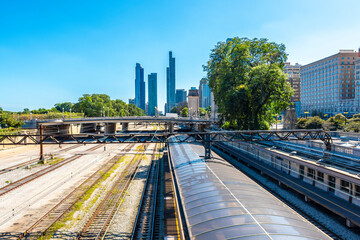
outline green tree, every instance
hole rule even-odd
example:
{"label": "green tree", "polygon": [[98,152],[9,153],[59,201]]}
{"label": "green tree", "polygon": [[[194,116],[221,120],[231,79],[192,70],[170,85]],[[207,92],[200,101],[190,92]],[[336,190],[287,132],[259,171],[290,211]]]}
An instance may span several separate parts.
{"label": "green tree", "polygon": [[202,117],[206,116],[207,113],[205,109],[200,107],[199,108],[199,115]]}
{"label": "green tree", "polygon": [[204,69],[207,73],[209,84],[214,94],[214,99],[218,106],[218,113],[222,121],[229,121],[229,126],[236,126],[240,129],[265,129],[276,120],[272,116],[281,112],[289,106],[292,93],[291,88],[283,71],[284,64],[287,58],[284,45],[270,42],[266,39],[251,39],[235,37],[225,42],[219,42],[211,52],[210,59]]}
{"label": "green tree", "polygon": [[188,115],[188,108],[186,107],[184,107],[181,112],[181,117],[187,117]]}
{"label": "green tree", "polygon": [[0,114],[1,112],[2,114],[3,110],[0,106]]}
{"label": "green tree", "polygon": [[64,112],[70,112],[70,110],[71,108],[73,112],[74,111],[73,107],[73,103],[69,102],[66,102],[62,103],[58,103],[54,105],[55,109],[60,112],[62,112],[64,109]]}
{"label": "green tree", "polygon": [[0,123],[2,127],[13,127],[18,128],[22,126],[23,124],[23,122],[19,121],[12,116],[13,115],[3,112],[0,115]]}

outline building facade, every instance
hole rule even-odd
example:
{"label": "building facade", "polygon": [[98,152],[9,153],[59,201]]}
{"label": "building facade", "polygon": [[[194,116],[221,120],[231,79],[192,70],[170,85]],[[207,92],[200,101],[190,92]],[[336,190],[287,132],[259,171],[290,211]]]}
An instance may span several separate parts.
{"label": "building facade", "polygon": [[199,101],[200,107],[207,109],[210,105],[211,107],[211,93],[210,88],[208,82],[206,78],[202,78],[200,81],[199,88]]}
{"label": "building facade", "polygon": [[157,108],[158,107],[157,102],[157,73],[152,73],[148,75],[148,115],[152,116],[156,116],[155,115],[156,110],[155,107]]}
{"label": "building facade", "polygon": [[194,87],[192,87],[188,92],[188,116],[191,117],[199,117],[199,91]]}
{"label": "building facade", "polygon": [[145,105],[145,87],[144,74],[144,70],[139,63],[136,63],[135,72],[135,105],[145,111],[146,106]]}
{"label": "building facade", "polygon": [[288,81],[290,84],[294,92],[293,91],[293,96],[291,97],[291,101],[293,104],[293,108],[295,109],[298,116],[301,114],[300,104],[301,96],[300,86],[301,80],[300,75],[301,77],[301,65],[297,63],[295,65],[291,65],[288,61],[285,65],[284,69],[284,73],[286,73],[288,77]]}
{"label": "building facade", "polygon": [[358,102],[355,96],[355,62],[358,58],[358,53],[353,50],[340,50],[339,53],[333,55],[306,65],[301,67],[301,112],[300,116],[308,116],[314,113],[320,113],[329,116],[333,116],[339,113],[347,114],[351,115],[360,111],[359,100]]}
{"label": "building facade", "polygon": [[134,104],[135,106],[135,99],[134,98],[130,98],[128,101],[129,104]]}
{"label": "building facade", "polygon": [[166,80],[167,86],[167,103],[165,111],[167,113],[169,113],[172,107],[173,108],[175,105],[175,59],[172,55],[172,51],[169,51],[169,67],[167,67],[167,82]]}
{"label": "building facade", "polygon": [[176,89],[175,98],[176,102],[176,106],[177,105],[181,103],[186,102],[187,92],[186,90],[182,89]]}

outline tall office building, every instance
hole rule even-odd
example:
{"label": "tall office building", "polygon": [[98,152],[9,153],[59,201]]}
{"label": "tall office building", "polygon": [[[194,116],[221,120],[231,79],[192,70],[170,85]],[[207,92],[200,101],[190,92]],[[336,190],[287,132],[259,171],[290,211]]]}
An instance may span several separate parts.
{"label": "tall office building", "polygon": [[148,75],[148,115],[153,116],[155,116],[155,106],[156,108],[158,107],[157,102],[157,73],[152,73]]}
{"label": "tall office building", "polygon": [[301,65],[297,63],[294,65],[292,65],[288,62],[285,63],[284,71],[288,76],[288,81],[294,91],[292,98],[291,96],[291,101],[294,105],[293,106],[298,116],[301,114],[300,103],[300,93],[301,95],[300,86],[300,79],[301,81],[300,75],[301,69]]}
{"label": "tall office building", "polygon": [[333,55],[306,65],[301,67],[301,116],[308,115],[315,111],[332,116],[337,114],[346,112],[350,115],[360,111],[359,102],[355,99],[355,62],[358,58],[358,53],[353,50],[340,50],[339,53]]}
{"label": "tall office building", "polygon": [[200,107],[205,108],[211,106],[211,93],[209,85],[206,78],[202,78],[200,81],[199,88],[199,103]]}
{"label": "tall office building", "polygon": [[134,104],[135,106],[135,100],[136,99],[133,98],[129,99],[128,103],[130,104]]}
{"label": "tall office building", "polygon": [[139,63],[136,63],[135,72],[135,105],[145,111],[145,87],[144,74],[144,70]]}
{"label": "tall office building", "polygon": [[176,58],[172,57],[172,51],[169,51],[169,67],[167,67],[167,82],[166,80],[167,86],[167,106],[165,110],[166,113],[169,113],[172,107],[173,108],[175,105],[175,59]]}
{"label": "tall office building", "polygon": [[175,98],[176,102],[176,106],[177,105],[183,102],[186,102],[187,93],[188,92],[183,89],[176,89]]}

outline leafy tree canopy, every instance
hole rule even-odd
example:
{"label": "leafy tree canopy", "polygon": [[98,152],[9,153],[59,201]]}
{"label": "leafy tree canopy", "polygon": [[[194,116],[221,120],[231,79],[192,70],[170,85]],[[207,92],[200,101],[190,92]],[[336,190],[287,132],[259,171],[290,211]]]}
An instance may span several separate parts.
{"label": "leafy tree canopy", "polygon": [[270,42],[266,39],[252,39],[235,37],[224,42],[219,42],[211,52],[210,59],[204,69],[207,73],[209,84],[214,94],[214,99],[218,107],[218,112],[222,121],[229,121],[229,125],[235,125],[240,129],[266,129],[270,123],[275,121],[273,116],[281,112],[289,106],[292,93],[291,88],[283,71],[284,64],[287,58],[284,45]]}
{"label": "leafy tree canopy", "polygon": [[181,112],[181,117],[187,117],[188,115],[188,107],[184,107]]}

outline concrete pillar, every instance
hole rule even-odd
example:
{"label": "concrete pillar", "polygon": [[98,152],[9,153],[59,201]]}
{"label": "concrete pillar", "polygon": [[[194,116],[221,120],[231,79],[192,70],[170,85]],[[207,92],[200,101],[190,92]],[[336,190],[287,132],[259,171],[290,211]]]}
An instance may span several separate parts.
{"label": "concrete pillar", "polygon": [[173,123],[169,123],[168,126],[168,130],[171,134],[174,133],[174,124]]}
{"label": "concrete pillar", "polygon": [[116,124],[114,123],[105,123],[105,129],[104,133],[107,134],[115,134],[116,130]]}
{"label": "concrete pillar", "polygon": [[124,131],[128,131],[129,125],[129,123],[128,122],[124,122],[123,124],[122,122],[122,130]]}

